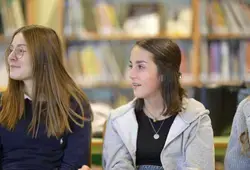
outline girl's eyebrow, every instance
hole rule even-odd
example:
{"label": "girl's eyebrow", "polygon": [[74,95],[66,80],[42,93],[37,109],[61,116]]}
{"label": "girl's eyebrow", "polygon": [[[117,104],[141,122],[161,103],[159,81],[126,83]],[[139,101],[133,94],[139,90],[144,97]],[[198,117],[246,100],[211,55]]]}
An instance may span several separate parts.
{"label": "girl's eyebrow", "polygon": [[[136,64],[147,63],[147,62],[143,60],[140,60],[136,61]],[[131,61],[128,62],[133,63]]]}
{"label": "girl's eyebrow", "polygon": [[[25,44],[18,44],[17,47],[24,46],[28,46]],[[10,46],[11,47],[13,47],[12,43]]]}

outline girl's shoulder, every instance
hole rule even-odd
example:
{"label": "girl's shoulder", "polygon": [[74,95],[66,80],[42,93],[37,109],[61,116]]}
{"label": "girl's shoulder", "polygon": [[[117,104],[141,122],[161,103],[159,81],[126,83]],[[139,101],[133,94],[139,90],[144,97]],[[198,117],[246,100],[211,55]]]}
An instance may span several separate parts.
{"label": "girl's shoulder", "polygon": [[238,112],[243,113],[244,113],[245,117],[250,117],[250,96],[249,96],[243,100],[239,103],[238,108],[237,107]]}

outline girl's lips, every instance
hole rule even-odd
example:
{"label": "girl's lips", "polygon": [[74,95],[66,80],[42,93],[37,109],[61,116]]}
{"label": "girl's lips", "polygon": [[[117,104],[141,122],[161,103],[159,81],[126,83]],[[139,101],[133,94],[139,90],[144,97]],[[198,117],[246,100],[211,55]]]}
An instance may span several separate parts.
{"label": "girl's lips", "polygon": [[11,68],[20,68],[20,66],[18,66],[10,65]]}
{"label": "girl's lips", "polygon": [[132,87],[135,88],[140,87],[142,85],[137,83],[132,83]]}

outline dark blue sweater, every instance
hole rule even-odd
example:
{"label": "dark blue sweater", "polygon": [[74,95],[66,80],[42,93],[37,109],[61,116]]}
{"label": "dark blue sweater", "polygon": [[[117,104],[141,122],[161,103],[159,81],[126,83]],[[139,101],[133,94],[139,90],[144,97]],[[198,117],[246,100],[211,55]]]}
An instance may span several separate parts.
{"label": "dark blue sweater", "polygon": [[[11,132],[0,126],[0,131],[2,151],[2,168],[5,170],[68,170],[74,170],[79,168],[83,165],[90,165],[90,156],[91,152],[90,148],[91,144],[91,122],[89,121],[85,122],[83,129],[71,122],[72,126],[73,133],[66,134],[59,139],[53,137],[47,138],[46,132],[44,124],[41,124],[39,128],[38,137],[33,139],[32,136],[27,134],[28,126],[31,120],[32,112],[32,103],[29,99],[25,99],[25,117],[20,120],[17,124],[15,130]],[[88,104],[84,104],[85,112],[85,117],[90,118],[92,113],[90,108]],[[75,111],[79,113],[80,109],[78,105]]]}

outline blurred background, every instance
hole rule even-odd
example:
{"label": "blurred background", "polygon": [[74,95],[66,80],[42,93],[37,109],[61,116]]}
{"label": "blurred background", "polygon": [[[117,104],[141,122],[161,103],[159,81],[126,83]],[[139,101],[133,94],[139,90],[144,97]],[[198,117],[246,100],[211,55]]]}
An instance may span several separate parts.
{"label": "blurred background", "polygon": [[23,25],[38,24],[52,27],[59,34],[63,44],[65,65],[70,74],[86,93],[91,101],[95,116],[93,124],[92,157],[93,166],[97,168],[101,166],[102,138],[103,126],[111,109],[115,108],[127,102],[133,98],[133,94],[128,82],[127,69],[131,49],[136,40],[153,37],[158,38],[170,38],[180,46],[182,53],[181,71],[183,75],[181,81],[190,96],[202,102],[209,109],[215,136],[216,160],[217,169],[223,170],[223,160],[231,128],[232,120],[239,102],[250,94],[249,84],[250,80],[250,0],[244,0],[0,0],[0,90],[5,90],[7,83],[7,76],[4,60],[4,53],[10,42],[10,37],[15,30]]}

